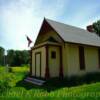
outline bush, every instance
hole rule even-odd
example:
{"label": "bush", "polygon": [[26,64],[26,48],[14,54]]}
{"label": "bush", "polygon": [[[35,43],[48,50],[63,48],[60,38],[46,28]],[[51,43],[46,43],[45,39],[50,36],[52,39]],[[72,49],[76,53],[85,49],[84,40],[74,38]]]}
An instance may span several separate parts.
{"label": "bush", "polygon": [[57,78],[53,78],[46,81],[45,85],[53,87],[54,86],[58,87],[56,86],[60,87],[58,86],[68,86],[68,87],[80,85],[84,84],[95,83],[100,81],[100,72],[95,72],[97,73],[88,73],[82,76],[74,76],[66,77],[62,79]]}
{"label": "bush", "polygon": [[15,86],[16,84],[16,79],[13,73],[8,73],[2,72],[4,73],[0,73],[0,92],[3,92],[7,89]]}
{"label": "bush", "polygon": [[89,73],[84,76],[86,83],[92,83],[99,82],[100,80],[100,72],[97,72],[93,73]]}
{"label": "bush", "polygon": [[80,85],[86,83],[88,84],[91,83],[99,82],[100,80],[100,72],[94,72],[96,73],[92,72],[94,73],[90,72],[92,73],[87,73],[86,75],[80,76],[72,76],[67,79],[68,80],[68,84],[69,86]]}

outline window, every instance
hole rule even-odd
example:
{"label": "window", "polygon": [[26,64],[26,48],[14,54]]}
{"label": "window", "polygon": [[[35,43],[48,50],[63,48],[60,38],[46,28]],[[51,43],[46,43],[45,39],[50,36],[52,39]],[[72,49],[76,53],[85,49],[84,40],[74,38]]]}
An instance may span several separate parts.
{"label": "window", "polygon": [[49,36],[48,41],[53,42],[58,42],[52,37],[50,37]]}
{"label": "window", "polygon": [[98,57],[99,67],[100,69],[100,47],[98,50]]}
{"label": "window", "polygon": [[84,47],[80,46],[79,47],[79,60],[80,66],[80,70],[85,70],[85,64],[84,51]]}
{"label": "window", "polygon": [[54,51],[51,52],[51,57],[52,59],[56,59],[56,52]]}

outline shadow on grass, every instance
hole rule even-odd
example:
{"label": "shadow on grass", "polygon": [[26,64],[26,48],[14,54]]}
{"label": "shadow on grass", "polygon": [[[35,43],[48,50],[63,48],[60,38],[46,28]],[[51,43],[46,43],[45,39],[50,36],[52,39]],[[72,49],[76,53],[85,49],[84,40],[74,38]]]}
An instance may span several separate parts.
{"label": "shadow on grass", "polygon": [[50,92],[61,88],[68,87],[78,86],[84,84],[90,84],[91,83],[100,82],[100,73],[89,73],[89,74],[82,76],[73,76],[69,78],[65,77],[67,78],[61,79],[57,78],[53,78],[49,80],[47,80],[45,84],[42,86],[33,85],[32,83],[25,82],[24,80],[20,81],[16,84],[16,87],[23,87],[28,90],[31,89],[35,88],[36,89],[43,89],[47,91],[48,92]]}
{"label": "shadow on grass", "polygon": [[41,86],[35,85],[31,83],[25,82],[24,80],[20,81],[16,84],[16,87],[23,87],[28,90],[35,88],[36,89],[42,89],[48,91],[46,92],[50,92],[64,87],[65,87],[69,86],[65,84],[65,80],[62,80],[62,81],[58,79],[51,79],[53,80],[48,80],[45,84]]}

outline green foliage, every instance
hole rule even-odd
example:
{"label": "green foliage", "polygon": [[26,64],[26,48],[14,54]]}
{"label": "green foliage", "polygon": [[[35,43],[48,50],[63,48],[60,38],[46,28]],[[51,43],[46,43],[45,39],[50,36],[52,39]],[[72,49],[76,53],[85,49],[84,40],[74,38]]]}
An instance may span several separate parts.
{"label": "green foliage", "polygon": [[14,50],[8,50],[7,53],[7,63],[10,65],[14,65],[14,60],[15,54]]}
{"label": "green foliage", "polygon": [[100,20],[96,21],[98,22],[93,23],[93,26],[94,30],[96,33],[97,34],[100,36]]}
{"label": "green foliage", "polygon": [[32,100],[33,98],[33,100],[37,98],[44,100],[44,98],[47,99],[51,99],[49,98],[55,99],[53,98],[58,98],[58,100],[60,100],[64,98],[69,100],[79,100],[77,99],[82,100],[86,100],[84,99],[89,100],[100,100],[97,98],[100,98],[100,83],[94,83],[96,84],[84,85],[83,85],[75,87],[66,87],[60,88],[56,90],[50,91],[52,92],[48,92],[44,89],[34,87],[28,90],[23,87],[14,87],[7,91],[8,92],[4,94],[5,97],[12,98],[12,97],[14,98],[18,98],[23,100],[24,99]]}
{"label": "green foliage", "polygon": [[[45,85],[48,89],[48,91],[50,91],[61,87],[68,86],[66,87],[78,86],[79,85],[93,83],[100,82],[100,72],[95,72],[97,73],[87,73],[86,75],[80,76],[75,76],[65,77],[64,79],[54,78],[47,80],[47,83],[46,81]],[[50,87],[50,88],[47,87],[51,86]]]}
{"label": "green foliage", "polygon": [[28,72],[29,71],[29,67],[12,67],[11,70],[12,68],[12,72],[19,73],[20,73],[23,72],[21,73]]}
{"label": "green foliage", "polygon": [[[7,56],[4,55],[4,48],[0,47],[0,64],[2,67],[5,63],[9,65],[10,66],[18,66],[27,65],[25,64],[29,65],[30,63],[30,51],[26,50],[21,50],[23,51],[19,50],[14,50],[10,49],[12,50],[7,50]],[[4,60],[5,60],[5,61],[4,62]]]}
{"label": "green foliage", "polygon": [[10,66],[20,66],[24,64],[29,64],[30,58],[30,56],[29,51],[25,50],[21,51],[17,50],[8,50],[7,61],[7,62],[9,65]]}
{"label": "green foliage", "polygon": [[6,67],[1,67],[0,65],[0,93],[4,92],[11,88],[16,86],[16,83],[21,80],[22,80],[25,75],[25,73],[29,72],[28,71],[28,67],[11,67],[9,68],[13,71],[10,71],[13,73],[7,72]]}
{"label": "green foliage", "polygon": [[4,73],[6,72],[0,74],[0,92],[3,92],[7,89],[15,86],[16,84],[16,76],[15,78],[14,74],[10,73]]}
{"label": "green foliage", "polygon": [[[0,83],[1,81],[1,79],[9,79],[9,82],[13,81],[12,82],[12,83],[7,83],[7,81],[3,84],[2,90],[8,89],[4,92],[1,92],[0,90],[0,100],[8,100],[15,99],[22,100],[26,99],[30,100],[39,99],[45,100],[44,99],[48,100],[49,99],[55,99],[62,100],[60,99],[75,100],[99,100],[100,98],[100,77],[100,73],[88,73],[87,75],[83,76],[73,76],[69,78],[66,78],[62,80],[58,78],[54,78],[47,81],[47,83],[42,86],[37,86],[30,83],[27,83],[23,81],[23,79],[27,73],[28,71],[28,67],[11,67],[12,71],[12,73],[7,73],[10,75],[6,75],[5,72],[1,74],[5,69],[4,68],[6,67],[0,67],[0,76],[3,76],[0,79]],[[87,84],[87,83],[91,83],[92,84]],[[8,84],[9,84],[11,85],[9,87]],[[5,77],[7,78],[2,78]],[[4,87],[6,86],[7,88]],[[5,83],[6,85],[4,85]]]}
{"label": "green foliage", "polygon": [[4,65],[4,48],[0,47],[0,65]]}

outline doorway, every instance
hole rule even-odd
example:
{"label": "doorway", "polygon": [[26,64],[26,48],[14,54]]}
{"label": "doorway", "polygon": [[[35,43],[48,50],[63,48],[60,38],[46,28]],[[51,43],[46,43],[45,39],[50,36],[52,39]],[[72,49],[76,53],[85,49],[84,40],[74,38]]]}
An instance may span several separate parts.
{"label": "doorway", "polygon": [[35,76],[37,77],[41,77],[41,52],[37,52],[35,55]]}

